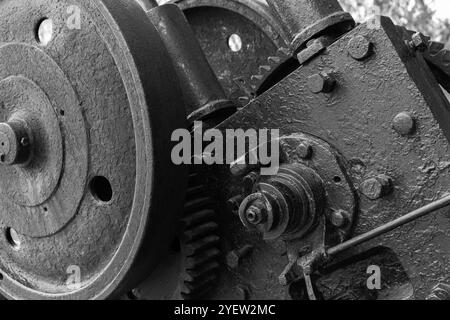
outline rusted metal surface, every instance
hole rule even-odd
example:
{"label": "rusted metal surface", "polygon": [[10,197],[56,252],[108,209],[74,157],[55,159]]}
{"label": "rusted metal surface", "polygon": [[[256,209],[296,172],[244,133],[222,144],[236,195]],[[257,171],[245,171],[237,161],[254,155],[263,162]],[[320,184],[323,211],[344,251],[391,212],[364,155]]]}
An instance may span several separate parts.
{"label": "rusted metal surface", "polygon": [[[449,90],[448,51],[421,34],[397,27],[387,18],[381,18],[379,29],[363,23],[355,28],[353,19],[334,1],[310,0],[269,0],[275,19],[265,2],[246,0],[177,0],[189,21],[174,4],[160,6],[154,1],[80,0],[83,28],[70,28],[66,20],[70,0],[2,1],[0,5],[0,175],[0,293],[11,299],[85,299],[114,298],[127,292],[130,299],[340,299],[449,299],[450,267],[449,177],[450,103],[441,88]],[[174,130],[188,127],[188,121],[202,120],[224,132],[228,129],[280,129],[278,141],[280,166],[277,173],[264,177],[262,164],[201,167],[190,168],[172,165],[170,139]],[[375,292],[366,285],[368,266],[380,266],[383,280],[381,288]],[[238,103],[246,106],[219,125]],[[69,283],[73,269],[80,271],[78,283]]]}
{"label": "rusted metal surface", "polygon": [[[82,29],[69,28],[67,24],[67,9],[73,2],[52,0],[24,1],[1,1],[0,58],[1,121],[6,122],[18,118],[25,120],[32,136],[32,155],[28,164],[14,166],[0,166],[2,208],[0,250],[1,293],[10,298],[69,299],[89,299],[110,297],[143,280],[156,264],[161,253],[170,242],[183,201],[186,176],[185,168],[171,165],[171,146],[167,144],[173,131],[186,125],[181,95],[173,68],[158,34],[137,3],[109,0],[81,0],[76,3],[82,14]],[[75,288],[66,284],[74,267],[80,270],[80,281]],[[43,21],[54,29],[52,34],[35,34]]]}
{"label": "rusted metal surface", "polygon": [[[281,129],[283,135],[303,132],[323,139],[339,152],[345,160],[341,165],[358,194],[358,221],[353,235],[363,234],[444,196],[449,191],[447,158],[449,133],[445,119],[449,116],[449,104],[424,60],[418,55],[399,37],[395,27],[388,19],[383,18],[381,29],[371,29],[362,24],[327,48],[323,54],[313,59],[223,124],[221,128],[249,128],[260,127]],[[403,268],[407,278],[402,278],[399,290],[417,299],[425,299],[435,285],[449,280],[450,238],[448,231],[450,222],[447,209],[441,209],[435,213],[353,249],[338,257],[336,263],[380,245],[388,247],[399,260],[398,268]],[[230,247],[235,243],[249,243],[256,246],[252,257],[241,271],[227,274],[222,285],[229,288],[239,283],[252,286],[253,298],[264,298],[264,292],[272,297],[284,298],[284,291],[270,279],[282,272],[289,261],[286,255],[284,266],[279,261],[281,253],[274,249],[275,243],[261,243],[254,234],[243,230],[225,238]],[[381,175],[389,176],[392,181],[392,191],[371,199],[363,195],[360,186],[367,180]],[[312,94],[308,86],[308,78],[319,72],[330,72],[336,77],[336,87],[329,93]],[[348,44],[353,38],[362,36],[373,45],[373,54],[363,60],[351,56],[348,51]],[[230,197],[238,192],[232,186],[238,181],[225,170],[218,172],[219,179],[213,183]],[[414,131],[399,129],[395,117],[402,113],[407,113],[414,117]],[[236,218],[228,212],[228,219],[223,219],[225,234],[238,228]],[[340,267],[351,272],[351,267],[344,264]],[[388,272],[387,266],[380,265],[382,272]],[[224,288],[218,295],[232,292]],[[227,175],[230,179],[222,182]]]}

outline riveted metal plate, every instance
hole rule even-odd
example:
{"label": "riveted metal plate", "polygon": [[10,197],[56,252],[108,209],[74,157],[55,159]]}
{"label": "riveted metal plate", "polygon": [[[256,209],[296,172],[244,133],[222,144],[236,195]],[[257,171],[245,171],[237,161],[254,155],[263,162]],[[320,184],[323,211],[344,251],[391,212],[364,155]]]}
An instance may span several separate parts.
{"label": "riveted metal plate", "polygon": [[[389,19],[382,17],[381,28],[375,29],[361,25],[330,46],[324,53],[293,73],[223,124],[221,128],[240,128],[245,129],[258,127],[280,129],[282,136],[301,132],[310,134],[324,140],[346,158],[349,164],[349,177],[354,186],[358,186],[367,179],[383,174],[392,177],[394,184],[392,193],[375,201],[359,196],[358,219],[355,235],[371,230],[443,196],[450,191],[449,145],[448,140],[450,108],[449,104],[424,60],[409,51]],[[346,253],[350,255],[381,245],[388,247],[398,256],[414,288],[414,296],[419,299],[426,297],[436,283],[449,281],[450,251],[450,218],[448,210],[444,209]],[[337,85],[331,93],[312,94],[307,87],[307,78],[319,72],[331,72],[336,76]],[[373,43],[374,54],[363,61],[354,60],[347,51],[347,44],[353,36],[363,36]],[[400,112],[409,112],[416,120],[416,131],[408,136],[399,135],[392,126],[392,121]],[[254,274],[259,274],[257,261],[263,265],[272,258],[255,259],[251,269]],[[266,286],[253,278],[255,285]]]}

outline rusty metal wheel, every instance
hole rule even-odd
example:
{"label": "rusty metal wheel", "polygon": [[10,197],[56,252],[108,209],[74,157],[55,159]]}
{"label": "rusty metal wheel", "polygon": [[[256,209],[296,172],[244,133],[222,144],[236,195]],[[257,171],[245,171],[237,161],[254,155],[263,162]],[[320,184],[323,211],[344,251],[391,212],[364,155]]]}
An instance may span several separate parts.
{"label": "rusty metal wheel", "polygon": [[229,97],[240,104],[246,104],[254,93],[251,78],[259,67],[268,63],[267,58],[278,55],[278,49],[286,46],[287,38],[280,23],[273,17],[269,8],[265,1],[245,0],[173,0],[184,12],[194,31],[212,67]]}
{"label": "rusty metal wheel", "polygon": [[10,299],[94,299],[112,297],[133,287],[148,276],[173,237],[185,195],[187,175],[185,168],[172,166],[170,137],[174,129],[185,127],[185,113],[175,75],[159,36],[141,8],[131,1],[103,0],[81,0],[76,2],[63,0],[9,1],[0,1],[0,166],[0,292]]}

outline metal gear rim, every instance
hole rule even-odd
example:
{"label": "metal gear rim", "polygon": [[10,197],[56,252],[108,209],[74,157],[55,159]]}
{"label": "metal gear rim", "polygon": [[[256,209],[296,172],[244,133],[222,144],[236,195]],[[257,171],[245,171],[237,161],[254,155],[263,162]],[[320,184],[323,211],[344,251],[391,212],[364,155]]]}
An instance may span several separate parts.
{"label": "metal gear rim", "polygon": [[[270,40],[275,49],[272,53],[260,55],[263,59],[260,63],[266,64],[267,59],[271,57],[277,59],[280,54],[277,50],[288,46],[288,37],[279,21],[273,16],[269,7],[264,1],[245,0],[172,0],[168,2],[176,4],[186,13],[188,19],[190,10],[206,8],[214,8],[228,11],[239,16],[244,20],[251,23],[263,34]],[[238,73],[230,67],[232,85],[226,75],[222,80],[220,76],[223,72],[214,62],[214,55],[208,57],[208,50],[205,50],[208,58],[214,70],[226,91],[237,104],[246,104],[255,96],[255,81],[253,78],[253,71],[241,72]],[[240,66],[243,62],[234,62]],[[251,65],[249,61],[244,65]],[[259,67],[258,63],[255,67]],[[238,70],[242,70],[243,66],[242,67]]]}

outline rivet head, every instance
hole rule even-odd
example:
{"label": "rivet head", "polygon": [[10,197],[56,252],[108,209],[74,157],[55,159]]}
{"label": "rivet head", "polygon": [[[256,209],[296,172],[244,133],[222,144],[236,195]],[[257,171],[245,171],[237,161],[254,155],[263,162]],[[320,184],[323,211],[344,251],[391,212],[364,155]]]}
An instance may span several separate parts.
{"label": "rivet head", "polygon": [[363,60],[367,58],[371,55],[373,46],[373,43],[372,43],[363,36],[355,36],[350,40],[348,44],[347,49],[351,57],[356,60]]}
{"label": "rivet head", "polygon": [[321,93],[328,93],[332,91],[334,89],[336,82],[333,76],[329,73],[321,72],[322,73],[315,74],[309,77],[308,80],[308,87],[310,91],[316,94]]}
{"label": "rivet head", "polygon": [[402,112],[395,116],[392,124],[395,131],[401,135],[408,135],[412,133],[414,131],[415,127],[415,120],[410,114],[406,112]]}

